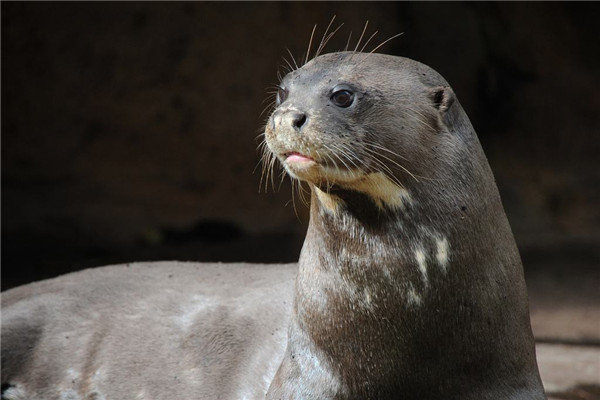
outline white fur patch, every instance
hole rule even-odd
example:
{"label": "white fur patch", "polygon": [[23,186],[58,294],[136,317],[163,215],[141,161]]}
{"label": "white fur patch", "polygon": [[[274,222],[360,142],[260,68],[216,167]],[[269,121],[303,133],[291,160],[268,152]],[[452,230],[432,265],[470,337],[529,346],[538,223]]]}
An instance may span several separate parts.
{"label": "white fur patch", "polygon": [[[405,210],[407,205],[414,203],[408,191],[391,180],[384,174],[379,172],[360,176],[358,172],[354,171],[327,169],[325,176],[329,176],[329,181],[345,188],[363,193],[369,196],[379,208],[383,209],[385,206],[395,209]],[[337,213],[341,200],[336,196],[330,195],[316,188],[317,192],[317,196],[325,208],[333,213]]]}
{"label": "white fur patch", "polygon": [[421,274],[423,281],[426,286],[428,285],[427,269],[426,260],[426,256],[423,250],[419,248],[419,249],[415,250],[415,257],[417,262],[418,268]]}
{"label": "white fur patch", "polygon": [[449,260],[449,255],[450,251],[449,248],[449,244],[446,238],[436,241],[436,245],[437,249],[436,258],[438,263],[442,269],[443,272],[446,272]]}
{"label": "white fur patch", "polygon": [[337,215],[342,201],[339,197],[330,194],[323,191],[316,187],[314,188],[317,198],[323,209],[333,215]]}
{"label": "white fur patch", "polygon": [[376,293],[373,292],[369,287],[365,287],[363,290],[362,298],[360,303],[363,308],[364,309],[370,312],[374,312],[374,306],[373,301],[376,300]]}
{"label": "white fur patch", "polygon": [[407,300],[410,305],[414,305],[417,306],[421,305],[422,301],[421,297],[416,291],[412,285],[413,284],[409,284],[409,287],[407,291]]}
{"label": "white fur patch", "polygon": [[368,175],[362,179],[352,182],[347,183],[346,186],[366,194],[372,198],[379,208],[386,206],[402,210],[405,210],[407,205],[412,204],[412,198],[407,190],[391,180],[383,173],[374,173]]}

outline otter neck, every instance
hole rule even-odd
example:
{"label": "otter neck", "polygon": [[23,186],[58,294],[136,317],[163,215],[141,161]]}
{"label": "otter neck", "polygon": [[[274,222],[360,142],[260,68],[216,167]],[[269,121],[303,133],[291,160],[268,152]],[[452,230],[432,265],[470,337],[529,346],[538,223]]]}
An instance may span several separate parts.
{"label": "otter neck", "polygon": [[425,302],[425,295],[435,274],[443,274],[441,266],[435,273],[424,271],[420,254],[431,254],[444,239],[444,233],[420,226],[419,222],[409,216],[410,208],[382,208],[366,196],[356,192],[332,191],[325,196],[313,187],[310,222],[304,246],[300,257],[294,304],[294,320],[290,329],[290,343],[293,354],[302,355],[301,347],[313,349],[306,360],[298,360],[298,364],[312,364],[311,357],[318,359],[321,366],[330,371],[332,379],[338,381],[339,387],[351,393],[377,397],[377,393],[371,391],[386,381],[393,382],[399,378],[394,375],[397,367],[415,348],[406,337],[410,334],[403,325],[411,313],[418,313],[418,307]]}
{"label": "otter neck", "polygon": [[[355,191],[335,190],[325,193],[314,187],[312,191],[310,221],[306,239],[300,257],[299,282],[309,281],[318,276],[317,282],[311,282],[311,286],[304,288],[297,284],[297,303],[302,308],[304,300],[311,307],[316,306],[307,299],[314,297],[315,287],[321,286],[326,301],[343,302],[350,305],[363,300],[357,291],[372,289],[378,291],[374,295],[391,295],[398,290],[398,281],[411,284],[416,287],[423,286],[425,279],[412,267],[416,260],[410,256],[422,248],[435,246],[435,240],[443,240],[447,235],[439,225],[434,227],[419,218],[419,210],[408,201],[400,207],[382,207],[367,195]],[[340,316],[337,311],[324,307],[321,311],[321,318],[334,319]],[[349,290],[335,290],[341,285]]]}
{"label": "otter neck", "polygon": [[[333,189],[326,193],[317,188],[312,188],[310,223],[300,258],[295,291],[293,322],[290,329],[290,347],[298,360],[300,348],[313,350],[307,359],[296,361],[301,365],[310,365],[313,356],[319,358],[319,366],[328,365],[332,375],[350,395],[345,397],[386,398],[379,390],[392,387],[407,379],[421,380],[419,373],[431,372],[440,366],[437,362],[442,356],[436,354],[427,366],[422,361],[422,332],[433,333],[446,341],[453,337],[452,324],[430,322],[422,315],[434,315],[451,320],[454,310],[461,308],[460,297],[452,293],[454,280],[467,282],[466,277],[457,275],[454,265],[473,250],[459,238],[467,236],[466,229],[474,235],[485,235],[470,219],[493,214],[494,203],[483,199],[463,210],[451,190],[457,190],[474,198],[476,191],[468,184],[450,188],[442,186],[446,180],[428,181],[424,190],[417,185],[398,193],[406,200],[393,206],[382,205],[374,197],[355,191]],[[414,368],[415,376],[409,379],[405,365],[419,365],[422,369]],[[489,239],[490,248],[479,247],[478,252],[492,252],[494,240]],[[447,196],[442,202],[430,193]],[[461,287],[463,295],[472,289]],[[490,220],[487,224],[502,225]],[[438,373],[450,373],[449,369]]]}

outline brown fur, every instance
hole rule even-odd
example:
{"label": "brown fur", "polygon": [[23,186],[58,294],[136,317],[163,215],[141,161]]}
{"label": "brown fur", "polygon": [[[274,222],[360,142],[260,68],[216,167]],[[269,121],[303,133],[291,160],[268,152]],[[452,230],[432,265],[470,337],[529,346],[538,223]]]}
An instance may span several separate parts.
{"label": "brown fur", "polygon": [[[269,146],[290,172],[313,186],[311,221],[300,260],[293,317],[285,358],[266,397],[276,399],[301,398],[544,399],[536,363],[521,262],[492,175],[473,128],[446,81],[430,68],[408,59],[375,54],[336,53],[317,58],[282,80],[290,94],[278,108],[307,114],[306,122],[299,131],[285,126],[285,111],[275,111],[265,133]],[[404,207],[380,201],[357,183],[383,172],[388,178],[386,193],[397,191],[397,196],[405,198]],[[356,87],[356,102],[349,108],[322,107],[327,89],[342,82]],[[318,159],[336,163],[325,170],[321,163],[299,170],[279,156],[297,141],[297,150]],[[353,180],[331,169],[346,169],[352,158],[358,159]],[[365,151],[371,142],[390,151]],[[339,204],[333,207],[322,199],[329,194]],[[341,152],[335,143],[348,143]]]}
{"label": "brown fur", "polygon": [[[269,157],[278,157],[291,175],[309,183],[312,193],[310,223],[298,265],[237,265],[164,263],[106,267],[20,287],[2,294],[2,382],[11,386],[3,393],[7,399],[45,398],[156,399],[226,399],[263,398],[290,399],[545,399],[537,369],[521,263],[491,172],[471,124],[446,81],[431,69],[412,60],[391,56],[346,52],[319,56],[282,80],[288,95],[273,111],[265,131]],[[346,84],[356,96],[351,106],[340,108],[330,102],[332,87]],[[285,157],[299,152],[313,161],[293,164]]]}

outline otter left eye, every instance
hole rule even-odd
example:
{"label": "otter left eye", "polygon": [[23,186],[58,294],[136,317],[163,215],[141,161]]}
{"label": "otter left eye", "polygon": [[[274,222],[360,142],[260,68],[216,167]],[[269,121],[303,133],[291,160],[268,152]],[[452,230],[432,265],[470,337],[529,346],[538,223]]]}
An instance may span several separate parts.
{"label": "otter left eye", "polygon": [[354,93],[348,90],[344,89],[336,91],[331,95],[330,99],[333,104],[339,107],[343,108],[347,108],[353,103],[354,99]]}

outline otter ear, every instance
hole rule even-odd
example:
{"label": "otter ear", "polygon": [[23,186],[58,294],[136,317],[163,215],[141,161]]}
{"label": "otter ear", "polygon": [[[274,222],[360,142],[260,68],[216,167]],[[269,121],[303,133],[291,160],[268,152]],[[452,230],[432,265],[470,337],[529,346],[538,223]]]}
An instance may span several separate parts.
{"label": "otter ear", "polygon": [[434,106],[441,112],[446,112],[450,107],[453,103],[455,99],[455,95],[451,88],[447,86],[440,86],[429,89],[429,96]]}

